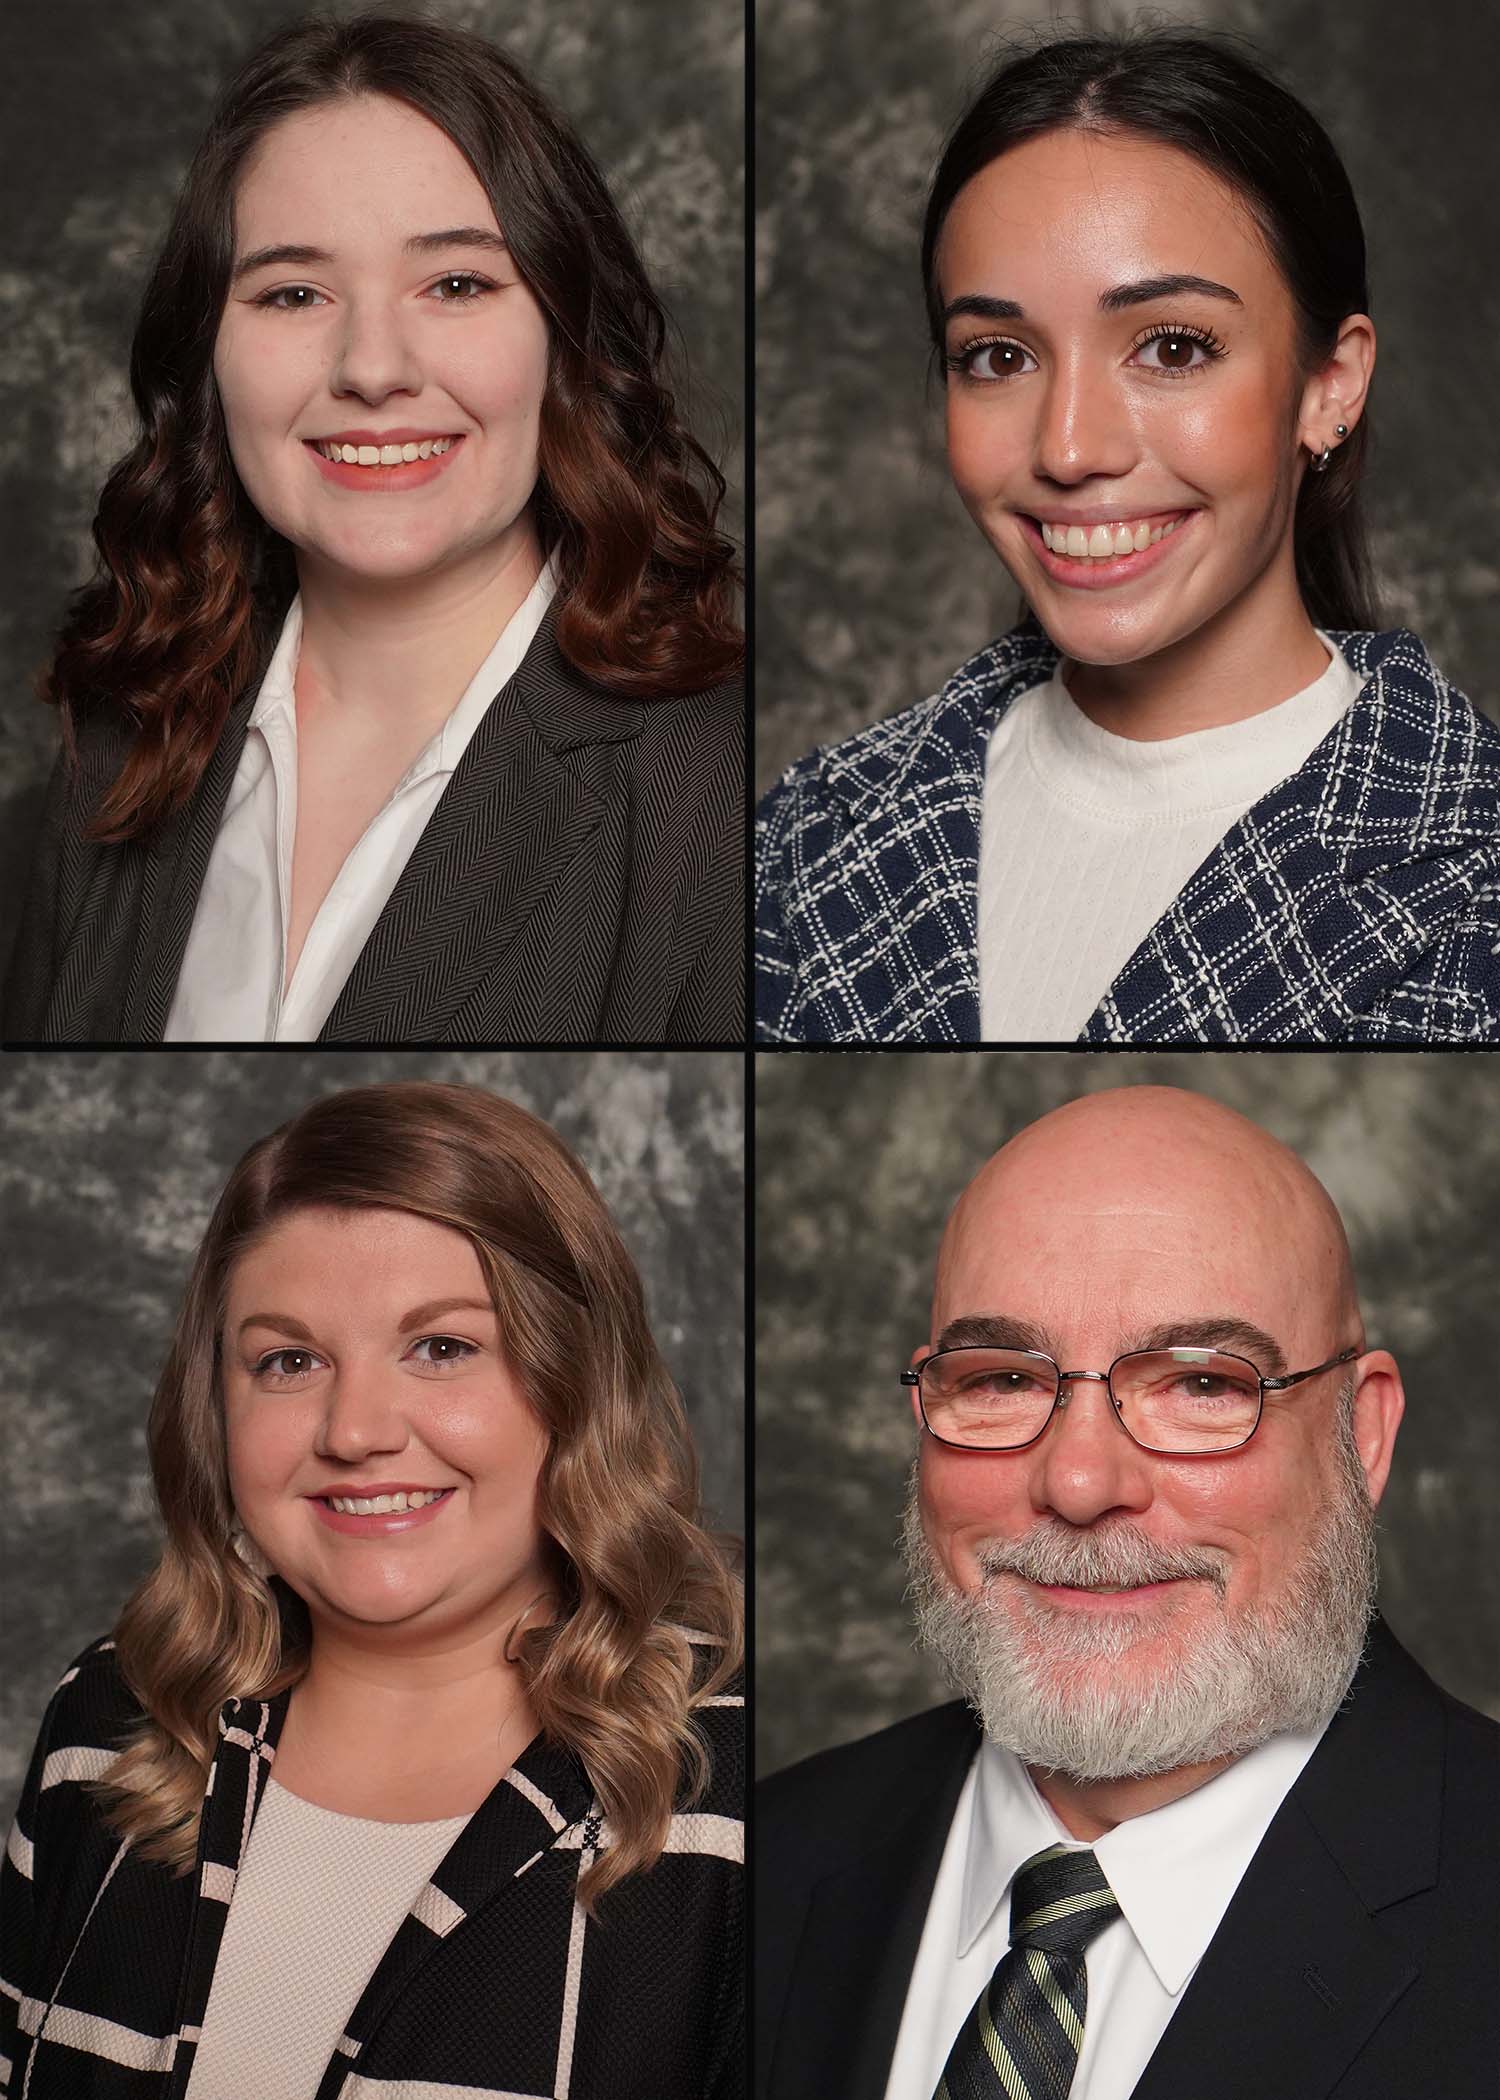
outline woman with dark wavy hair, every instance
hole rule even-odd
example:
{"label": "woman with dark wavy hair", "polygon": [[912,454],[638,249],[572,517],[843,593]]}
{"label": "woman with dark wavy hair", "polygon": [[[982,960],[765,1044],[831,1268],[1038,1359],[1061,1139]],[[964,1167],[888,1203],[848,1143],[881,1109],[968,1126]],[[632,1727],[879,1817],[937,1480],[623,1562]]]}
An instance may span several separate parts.
{"label": "woman with dark wavy hair", "polygon": [[757,1005],[761,1039],[1130,1043],[1455,1043],[1500,1039],[1500,732],[1447,682],[1414,632],[1382,626],[1359,512],[1375,346],[1360,213],[1334,146],[1309,110],[1229,38],[1136,30],[1046,40],[1002,63],[960,119],[943,152],[928,197],[920,257],[933,352],[944,378],[948,466],[965,508],[1023,593],[1023,619],[961,666],[933,698],[793,765],[765,800],[759,825]]}
{"label": "woman with dark wavy hair", "polygon": [[197,1255],[146,1433],[166,1543],[112,1630],[79,1653],[48,1704],[3,1868],[0,2040],[12,2091],[36,2100],[368,2092],[567,2094],[574,2100],[694,2100],[743,2092],[741,1891],[743,1758],[742,1606],[737,1576],[699,1516],[696,1466],[682,1404],[648,1330],[639,1276],[591,1180],[553,1131],[512,1103],[472,1087],[407,1082],[333,1093],[251,1147],[229,1178]]}
{"label": "woman with dark wavy hair", "polygon": [[443,22],[370,13],[299,21],[273,35],[226,87],[193,160],[144,298],[130,363],[142,434],[107,480],[94,525],[100,574],[77,594],[43,688],[65,733],[8,986],[6,1035],[36,1041],[352,1040],[733,1040],[743,1035],[743,703],[735,554],[714,524],[725,482],[680,419],[666,381],[667,321],[596,165],[514,62],[476,34]]}

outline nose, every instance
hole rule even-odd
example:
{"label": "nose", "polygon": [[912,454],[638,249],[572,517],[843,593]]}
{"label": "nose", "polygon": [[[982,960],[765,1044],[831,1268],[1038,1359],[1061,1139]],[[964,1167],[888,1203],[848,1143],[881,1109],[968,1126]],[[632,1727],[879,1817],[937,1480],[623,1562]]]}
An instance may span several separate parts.
{"label": "nose", "polygon": [[397,304],[375,297],[363,300],[351,297],[345,308],[341,328],[337,333],[334,369],[330,377],[331,390],[338,395],[352,394],[377,405],[394,392],[420,393],[422,383],[420,369],[408,332],[409,321]]}
{"label": "nose", "polygon": [[1056,1410],[1032,1453],[1030,1489],[1034,1507],[1040,1512],[1051,1511],[1075,1525],[1087,1525],[1111,1509],[1143,1510],[1153,1498],[1150,1461],[1119,1423],[1105,1383],[1099,1378],[1076,1373],[1064,1375]]}
{"label": "nose", "polygon": [[1135,460],[1136,444],[1127,408],[1107,370],[1081,347],[1058,359],[1047,372],[1036,394],[1037,420],[1034,441],[1034,470],[1039,477],[1070,486],[1092,475],[1118,479],[1128,473]]}
{"label": "nose", "polygon": [[379,1366],[342,1367],[329,1382],[326,1403],[316,1446],[321,1457],[360,1462],[375,1454],[398,1453],[410,1442],[410,1432],[400,1405],[400,1392],[394,1374],[383,1376]]}

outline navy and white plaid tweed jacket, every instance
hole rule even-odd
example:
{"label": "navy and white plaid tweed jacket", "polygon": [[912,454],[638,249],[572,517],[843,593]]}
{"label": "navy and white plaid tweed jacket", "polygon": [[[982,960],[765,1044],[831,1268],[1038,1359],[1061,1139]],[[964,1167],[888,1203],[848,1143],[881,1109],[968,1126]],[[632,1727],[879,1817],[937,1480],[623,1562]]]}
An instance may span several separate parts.
{"label": "navy and white plaid tweed jacket", "polygon": [[[1129,959],[1085,1026],[1084,1043],[1471,1043],[1500,1041],[1500,731],[1442,676],[1413,632],[1326,630],[1362,681],[1358,698],[1306,762],[1233,825]],[[990,732],[1013,699],[1050,675],[1060,653],[1044,633],[1018,627],[973,656],[932,698],[796,762],[763,800],[757,823],[757,1039],[770,1042],[959,1042],[980,1040],[977,893],[985,747]]]}

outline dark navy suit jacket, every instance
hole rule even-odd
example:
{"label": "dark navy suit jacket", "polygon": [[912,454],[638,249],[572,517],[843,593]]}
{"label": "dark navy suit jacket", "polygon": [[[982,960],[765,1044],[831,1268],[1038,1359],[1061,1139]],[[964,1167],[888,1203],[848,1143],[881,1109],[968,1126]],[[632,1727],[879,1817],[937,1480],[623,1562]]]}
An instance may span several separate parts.
{"label": "dark navy suit jacket", "polygon": [[[1234,824],[1127,961],[1079,1038],[1087,1043],[1474,1043],[1500,1041],[1500,732],[1440,675],[1414,633],[1327,630],[1362,682],[1356,701],[1304,764]],[[954,1043],[980,1041],[977,899],[985,743],[1014,698],[1051,675],[1059,652],[1042,632],[1022,626],[978,652],[932,698],[796,762],[764,799],[757,827],[757,1035],[761,1041]]]}
{"label": "dark navy suit jacket", "polygon": [[[1500,1727],[1440,1689],[1378,1620],[1347,1699],[1278,1809],[1134,2091],[1134,2100],[1496,2100],[1500,2048]],[[763,2100],[882,2100],[923,1925],[957,1797],[980,1738],[968,1709],[954,1703],[773,1775],[757,1789],[755,1823],[755,2095]]]}

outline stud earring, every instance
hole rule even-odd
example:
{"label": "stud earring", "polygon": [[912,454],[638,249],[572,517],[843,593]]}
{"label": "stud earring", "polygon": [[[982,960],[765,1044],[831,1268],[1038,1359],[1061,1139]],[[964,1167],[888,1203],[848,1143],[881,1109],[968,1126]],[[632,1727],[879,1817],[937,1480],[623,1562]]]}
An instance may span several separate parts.
{"label": "stud earring", "polygon": [[[1330,447],[1325,444],[1319,457],[1312,461],[1310,471],[1315,472],[1322,472],[1326,470],[1330,457]],[[1347,427],[1341,423],[1336,426],[1336,434],[1341,439],[1347,436],[1348,432]]]}

